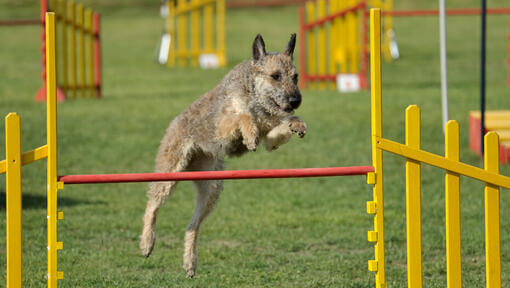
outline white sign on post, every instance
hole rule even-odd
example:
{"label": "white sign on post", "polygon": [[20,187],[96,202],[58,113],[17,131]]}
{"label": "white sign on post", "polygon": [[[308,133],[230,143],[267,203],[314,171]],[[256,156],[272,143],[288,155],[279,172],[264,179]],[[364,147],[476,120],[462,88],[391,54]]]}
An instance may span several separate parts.
{"label": "white sign on post", "polygon": [[219,66],[219,60],[217,55],[215,54],[201,54],[199,57],[199,63],[201,68],[203,69],[214,68],[218,68]]}
{"label": "white sign on post", "polygon": [[339,92],[356,92],[360,91],[360,82],[359,75],[357,74],[338,74],[336,79],[337,85]]}

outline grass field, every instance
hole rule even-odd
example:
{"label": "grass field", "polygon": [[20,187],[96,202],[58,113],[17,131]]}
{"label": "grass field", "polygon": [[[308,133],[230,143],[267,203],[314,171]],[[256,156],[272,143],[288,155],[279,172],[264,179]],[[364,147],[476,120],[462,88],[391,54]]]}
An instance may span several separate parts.
{"label": "grass field", "polygon": [[[227,181],[219,205],[202,229],[197,276],[189,281],[182,268],[183,235],[194,205],[193,186],[183,182],[159,213],[156,246],[152,256],[146,259],[139,254],[138,242],[145,202],[146,184],[70,185],[60,192],[59,206],[65,213],[65,219],[59,223],[59,240],[64,242],[64,249],[59,254],[59,270],[66,272],[60,287],[374,287],[374,276],[367,269],[367,261],[373,258],[373,245],[366,240],[366,232],[372,229],[372,216],[365,214],[365,202],[372,199],[371,190],[362,177],[310,179]],[[257,32],[263,35],[269,50],[283,50],[290,33],[297,31],[297,8],[228,10],[227,15],[227,49],[229,68],[215,70],[171,69],[154,64],[153,55],[163,24],[158,15],[157,1],[137,1],[116,2],[88,1],[103,14],[103,47],[104,99],[78,99],[59,104],[59,174],[142,172],[151,172],[157,147],[168,123],[200,95],[213,87],[231,67],[250,56],[252,41]],[[260,151],[226,161],[228,169],[247,169],[371,165],[369,92],[339,94],[333,91],[305,91],[303,103],[297,113],[308,123],[308,135],[303,139],[295,139],[275,152]],[[408,104],[418,104],[422,110],[422,148],[440,154],[444,152],[440,102],[438,24],[437,18],[401,18],[394,21],[401,54],[401,60],[383,64],[383,92],[384,136],[403,143],[404,109]],[[0,27],[0,116],[16,110],[21,116],[23,151],[45,144],[45,107],[31,100],[40,85],[40,29],[36,27]],[[468,111],[479,109],[479,17],[457,17],[448,20],[448,50],[450,117],[459,121],[461,129],[461,161],[482,167],[480,159],[468,149]],[[23,258],[25,287],[43,287],[46,282],[46,229],[45,164],[42,160],[23,169]],[[443,171],[425,165],[422,169],[424,287],[446,287],[444,188]],[[385,217],[388,287],[406,287],[405,184],[403,159],[385,153]],[[463,287],[485,287],[483,184],[463,178],[461,183]],[[506,85],[507,17],[497,16],[488,19],[488,109],[510,109],[509,89]],[[507,189],[501,193],[501,228],[503,287],[510,287],[510,199]],[[8,0],[0,4],[0,18],[37,17],[38,9],[33,3]],[[434,1],[394,1],[397,9],[434,8]],[[0,262],[5,263],[5,216],[0,216]],[[0,209],[5,212],[5,176],[0,176]],[[476,7],[478,1],[452,1],[450,7]],[[4,268],[0,274],[0,287],[6,285]],[[504,6],[505,0],[493,0],[489,5]],[[501,166],[502,173],[510,176],[510,166]],[[5,140],[3,131],[0,136],[0,148]],[[4,130],[4,121],[0,121],[0,132]],[[2,147],[0,159],[6,158]]]}

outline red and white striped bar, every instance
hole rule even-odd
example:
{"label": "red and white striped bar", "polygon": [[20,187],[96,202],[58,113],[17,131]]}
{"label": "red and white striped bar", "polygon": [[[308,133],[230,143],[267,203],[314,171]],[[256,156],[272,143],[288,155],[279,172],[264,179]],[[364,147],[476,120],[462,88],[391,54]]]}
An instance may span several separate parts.
{"label": "red and white striped bar", "polygon": [[324,177],[340,176],[364,175],[375,170],[372,166],[354,166],[352,167],[338,167],[316,168],[286,169],[247,170],[208,171],[186,172],[164,173],[139,173],[123,174],[71,175],[59,176],[58,181],[68,184],[86,184],[109,183],[142,182],[173,181],[212,180],[245,179],[280,178]]}

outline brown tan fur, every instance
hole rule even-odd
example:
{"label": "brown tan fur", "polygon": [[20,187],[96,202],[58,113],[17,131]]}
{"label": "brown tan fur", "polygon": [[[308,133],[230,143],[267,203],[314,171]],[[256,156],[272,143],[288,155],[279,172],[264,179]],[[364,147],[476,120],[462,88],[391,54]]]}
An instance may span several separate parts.
{"label": "brown tan fur", "polygon": [[[256,150],[260,139],[264,140],[266,150],[271,151],[288,142],[293,133],[303,138],[306,133],[306,125],[299,117],[292,115],[301,102],[301,95],[297,85],[297,72],[292,59],[295,43],[295,33],[283,53],[267,53],[261,36],[257,35],[253,44],[253,59],[240,63],[223,78],[219,85],[203,95],[171,122],[161,142],[155,162],[155,172],[162,172],[224,170],[223,160],[225,156],[239,156],[247,152]],[[209,181],[195,181],[197,192],[195,212],[185,233],[184,266],[188,277],[193,277],[197,266],[197,241],[201,224],[214,208],[222,189],[222,181],[213,180]],[[140,246],[143,255],[148,257],[151,253],[155,242],[155,224],[158,210],[176,186],[177,182],[155,182],[150,184],[142,234],[140,238]]]}

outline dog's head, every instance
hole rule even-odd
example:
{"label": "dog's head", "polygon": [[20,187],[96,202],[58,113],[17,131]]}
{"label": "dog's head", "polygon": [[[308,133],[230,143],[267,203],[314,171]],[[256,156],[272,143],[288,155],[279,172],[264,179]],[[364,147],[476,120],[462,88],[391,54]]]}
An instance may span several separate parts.
{"label": "dog's head", "polygon": [[259,33],[253,43],[252,65],[254,70],[254,86],[256,101],[266,109],[270,113],[274,115],[281,115],[292,114],[294,110],[298,108],[301,103],[301,94],[297,85],[298,81],[297,69],[293,64],[293,56],[296,40],[296,34],[292,34],[290,39],[284,51],[280,53],[266,52],[264,41]]}

